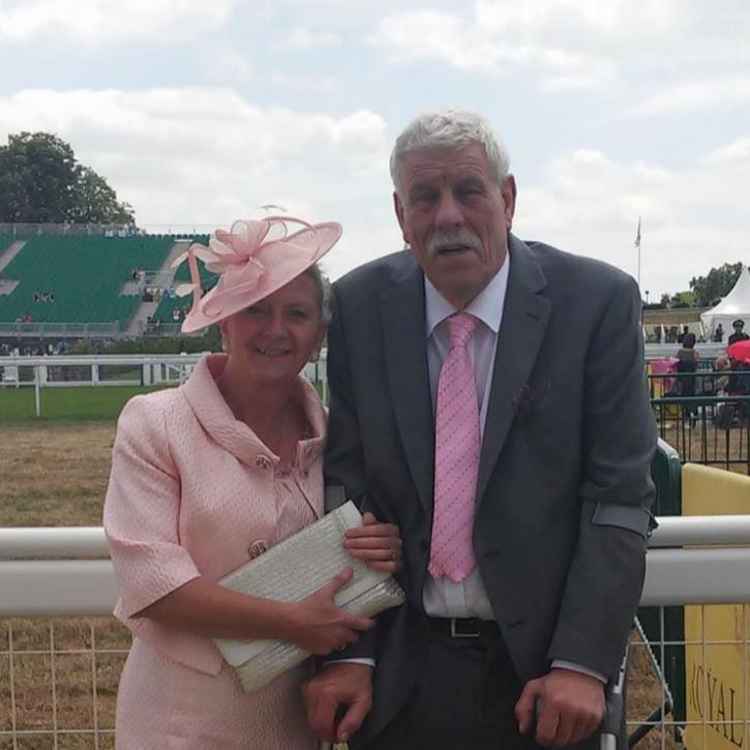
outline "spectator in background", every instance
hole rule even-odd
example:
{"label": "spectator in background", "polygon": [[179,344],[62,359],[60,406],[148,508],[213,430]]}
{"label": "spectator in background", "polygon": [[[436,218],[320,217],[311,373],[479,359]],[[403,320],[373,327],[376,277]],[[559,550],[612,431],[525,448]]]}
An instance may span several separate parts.
{"label": "spectator in background", "polygon": [[750,336],[744,332],[744,321],[741,319],[736,319],[733,324],[734,333],[729,336],[728,341],[728,345],[731,345],[739,341],[750,339]]}
{"label": "spectator in background", "polygon": [[695,349],[696,337],[694,333],[688,333],[683,336],[682,342],[682,346],[677,353],[677,373],[683,375],[678,380],[678,391],[681,396],[695,396],[695,378],[694,374],[698,368],[699,354]]}
{"label": "spectator in background", "polygon": [[713,338],[714,342],[720,343],[723,341],[724,331],[723,327],[721,322],[719,322],[714,332],[714,336]]}
{"label": "spectator in background", "polygon": [[728,357],[721,356],[716,359],[714,366],[715,372],[723,374],[716,379],[716,391],[717,395],[725,394],[728,388],[729,378],[728,372],[730,369],[731,365]]}

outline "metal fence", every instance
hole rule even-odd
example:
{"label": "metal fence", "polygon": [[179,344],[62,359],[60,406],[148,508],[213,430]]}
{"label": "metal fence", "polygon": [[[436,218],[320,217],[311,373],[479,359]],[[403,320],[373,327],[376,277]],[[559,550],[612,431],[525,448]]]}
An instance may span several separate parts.
{"label": "metal fence", "polygon": [[16,322],[0,322],[0,337],[15,339],[54,338],[60,339],[71,338],[77,339],[82,338],[121,338],[125,333],[118,321],[97,323],[96,322],[86,323]]}
{"label": "metal fence", "polygon": [[670,443],[680,454],[682,461],[717,466],[750,474],[750,385],[750,370],[705,370],[691,373],[673,373],[648,376],[651,403],[656,417],[660,437]]}
{"label": "metal fence", "polygon": [[[87,619],[110,612],[115,599],[115,583],[101,528],[75,529],[0,529],[0,591],[0,618],[34,618],[29,620],[0,620],[0,748],[18,750],[113,748],[114,706],[118,674],[127,651],[127,637],[111,620]],[[663,518],[650,543],[642,604],[653,609],[660,627],[656,638],[641,631],[630,646],[632,670],[638,672],[640,683],[631,683],[628,699],[631,742],[643,740],[666,747],[688,738],[688,746],[710,750],[716,737],[741,749],[747,727],[747,687],[750,620],[744,602],[750,602],[750,516]],[[740,603],[741,618],[727,637],[690,632],[676,639],[670,635],[664,617],[664,606],[691,605],[691,618],[708,627],[715,606]],[[680,708],[664,669],[678,649],[683,651],[686,705]],[[741,676],[733,683],[710,668],[710,651],[733,648],[729,661]],[[38,620],[44,617],[81,617],[77,620]],[[658,728],[658,737],[648,730]]]}

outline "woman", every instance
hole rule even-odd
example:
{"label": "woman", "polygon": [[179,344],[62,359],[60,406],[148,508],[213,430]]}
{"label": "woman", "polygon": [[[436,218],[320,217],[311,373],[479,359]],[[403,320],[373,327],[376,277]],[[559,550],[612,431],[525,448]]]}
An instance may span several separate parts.
{"label": "woman", "polygon": [[[188,333],[218,322],[227,354],[203,357],[184,386],[131,399],[119,420],[103,520],[121,592],[115,613],[136,636],[120,681],[116,723],[117,750],[159,747],[202,750],[251,748],[305,750],[317,745],[304,720],[299,684],[309,673],[309,663],[287,673],[259,692],[244,694],[210,638],[290,640],[311,653],[322,654],[345,647],[373,624],[369,619],[352,616],[334,606],[334,593],[348,581],[352,571],[343,571],[318,593],[299,603],[281,603],[228,591],[215,583],[222,577],[323,514],[322,451],[325,433],[325,413],[314,388],[298,374],[323,341],[326,321],[324,285],[316,264],[342,234],[339,224],[308,225],[295,219],[271,217],[258,222],[237,222],[229,233],[217,231],[208,248],[195,244],[176,264],[188,259],[192,279],[193,307],[181,326]],[[363,527],[350,531],[345,544],[353,555],[380,570],[396,570],[401,545],[395,528],[366,515]],[[217,285],[203,297],[196,256],[220,276]],[[295,222],[303,228],[290,234],[287,227]]]}
{"label": "woman", "polygon": [[687,374],[679,379],[679,391],[681,396],[695,396],[695,377],[690,373],[695,373],[697,369],[699,360],[699,353],[695,350],[696,338],[695,334],[688,332],[683,337],[682,342],[682,346],[678,351],[676,355],[677,359],[677,372]]}

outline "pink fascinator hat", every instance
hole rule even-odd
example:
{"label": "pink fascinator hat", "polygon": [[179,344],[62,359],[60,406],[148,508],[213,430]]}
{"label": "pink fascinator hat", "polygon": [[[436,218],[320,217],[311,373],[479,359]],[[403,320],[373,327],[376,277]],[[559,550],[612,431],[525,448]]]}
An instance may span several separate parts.
{"label": "pink fascinator hat", "polygon": [[[191,283],[179,285],[176,290],[178,296],[193,295],[192,308],[182,324],[182,333],[191,333],[206,327],[256,303],[282,287],[304,272],[321,258],[335,245],[342,233],[342,226],[334,221],[312,225],[302,220],[288,216],[271,216],[256,220],[239,220],[234,223],[229,232],[217,228],[207,246],[195,242],[171,264],[174,269],[187,260],[190,269]],[[196,259],[204,262],[208,270],[219,275],[219,281],[208,293],[203,293]]]}

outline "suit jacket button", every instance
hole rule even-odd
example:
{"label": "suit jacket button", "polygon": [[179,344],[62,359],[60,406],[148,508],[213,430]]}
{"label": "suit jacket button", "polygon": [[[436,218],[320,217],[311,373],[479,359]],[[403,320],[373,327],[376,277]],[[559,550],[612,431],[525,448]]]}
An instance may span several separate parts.
{"label": "suit jacket button", "polygon": [[257,558],[267,550],[267,543],[263,540],[256,540],[249,546],[248,550],[248,554],[251,560]]}

